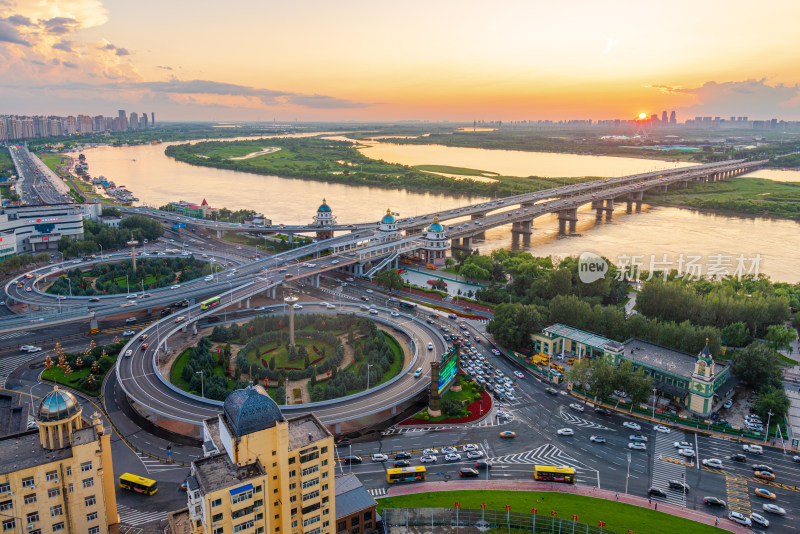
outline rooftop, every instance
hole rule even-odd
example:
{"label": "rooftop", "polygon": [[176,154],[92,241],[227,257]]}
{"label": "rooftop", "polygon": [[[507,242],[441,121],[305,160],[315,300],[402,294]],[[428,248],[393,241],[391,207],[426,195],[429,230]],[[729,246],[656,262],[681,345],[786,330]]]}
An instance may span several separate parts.
{"label": "rooftop", "polygon": [[[694,371],[697,356],[671,349],[634,338],[624,342],[624,353],[623,357],[652,368],[663,370],[675,375],[690,378]],[[718,375],[727,364],[723,362],[714,362],[718,369]]]}
{"label": "rooftop", "polygon": [[73,456],[71,447],[62,449],[50,450],[42,448],[38,430],[36,430],[0,439],[0,474],[6,474],[16,471],[67,459]]}
{"label": "rooftop", "polygon": [[602,350],[605,344],[610,341],[608,339],[593,333],[583,331],[575,328],[560,324],[553,324],[543,329],[543,332],[554,336],[563,337],[596,349]]}
{"label": "rooftop", "polygon": [[335,479],[335,509],[337,522],[340,519],[377,505],[376,501],[373,498],[363,486],[360,480],[353,474],[346,474]]}
{"label": "rooftop", "polygon": [[193,461],[193,469],[198,485],[205,495],[265,475],[265,470],[259,461],[238,467],[232,464],[226,452]]}
{"label": "rooftop", "polygon": [[0,395],[0,437],[22,433],[27,430],[28,419],[28,415],[30,411],[30,404],[24,401],[20,396],[15,394],[9,395]]}
{"label": "rooftop", "polygon": [[294,450],[302,448],[308,444],[317,442],[333,435],[322,424],[314,414],[306,414],[288,420],[289,435],[288,444],[289,450]]}
{"label": "rooftop", "polygon": [[86,444],[91,443],[97,440],[97,432],[94,426],[90,425],[80,429],[73,431],[72,438],[71,442],[73,446],[76,445],[82,445]]}

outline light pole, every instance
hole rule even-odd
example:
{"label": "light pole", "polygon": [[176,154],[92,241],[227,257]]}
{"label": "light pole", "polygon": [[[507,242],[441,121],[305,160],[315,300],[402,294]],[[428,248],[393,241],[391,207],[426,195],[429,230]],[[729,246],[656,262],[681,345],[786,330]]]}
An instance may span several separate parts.
{"label": "light pole", "polygon": [[766,432],[765,436],[764,443],[766,443],[769,437],[769,432],[771,416],[775,414],[771,411],[772,410],[768,411],[768,420],[766,428]]}
{"label": "light pole", "polygon": [[60,269],[63,269],[64,259],[64,257],[63,252],[59,251],[57,251],[61,256],[61,260]]}
{"label": "light pole", "polygon": [[653,403],[653,417],[655,420],[655,409],[657,397],[656,395],[657,393],[657,388],[655,387],[653,387],[653,392],[654,396]]}
{"label": "light pole", "polygon": [[126,272],[126,279],[127,293],[130,294],[130,290],[128,274]]}
{"label": "light pole", "polygon": [[[100,248],[100,256],[101,262],[103,259],[103,250],[102,245],[98,243],[98,245]],[[62,258],[63,260],[63,256],[62,254]]]}
{"label": "light pole", "polygon": [[[627,453],[627,471],[626,478],[625,493],[627,496],[628,490],[628,485],[630,468],[631,460],[631,454],[629,450]],[[684,476],[685,478],[685,473]]]}
{"label": "light pole", "polygon": [[72,297],[71,280],[68,275],[67,279],[68,281],[70,297]]}
{"label": "light pole", "polygon": [[367,385],[366,390],[369,390],[370,370],[370,368],[374,365],[372,364],[368,364],[367,367]]}
{"label": "light pole", "polygon": [[204,399],[204,370],[199,370],[201,371],[198,371],[194,374],[199,374],[201,377],[201,395]]}
{"label": "light pole", "polygon": [[[230,303],[232,303],[232,282],[228,281],[226,281],[229,285],[230,299]],[[224,310],[224,320],[226,323],[227,311],[227,307],[225,307]]]}

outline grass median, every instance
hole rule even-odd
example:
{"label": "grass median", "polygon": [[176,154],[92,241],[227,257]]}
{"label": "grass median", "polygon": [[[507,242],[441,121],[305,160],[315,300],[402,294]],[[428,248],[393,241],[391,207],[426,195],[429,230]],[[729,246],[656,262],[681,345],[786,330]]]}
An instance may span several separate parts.
{"label": "grass median", "polygon": [[438,507],[451,508],[457,500],[462,509],[467,508],[479,509],[481,503],[485,503],[487,510],[505,510],[509,504],[512,512],[523,513],[529,512],[533,507],[538,509],[537,515],[549,518],[551,511],[555,510],[560,518],[569,518],[574,514],[578,516],[578,521],[596,526],[599,521],[604,521],[609,531],[626,532],[630,530],[640,534],[672,534],[678,532],[697,534],[709,534],[722,532],[722,529],[625,503],[565,493],[525,491],[498,491],[469,490],[463,491],[429,492],[417,494],[383,498],[377,501],[379,512],[386,508],[433,508]]}

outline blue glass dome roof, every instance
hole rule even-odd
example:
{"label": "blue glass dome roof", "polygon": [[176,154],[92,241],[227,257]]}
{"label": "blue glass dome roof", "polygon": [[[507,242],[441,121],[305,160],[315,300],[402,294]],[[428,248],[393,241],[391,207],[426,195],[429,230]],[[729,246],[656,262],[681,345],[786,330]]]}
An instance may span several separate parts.
{"label": "blue glass dome roof", "polygon": [[433,223],[429,226],[428,231],[431,232],[440,233],[438,232],[443,232],[444,230],[442,226],[438,221],[438,216],[435,216],[434,219]]}
{"label": "blue glass dome roof", "polygon": [[269,396],[261,393],[251,385],[244,389],[236,390],[229,395],[224,402],[223,412],[237,437],[263,430],[275,426],[276,422],[284,420],[279,406]]}
{"label": "blue glass dome roof", "polygon": [[47,394],[41,401],[37,410],[37,420],[43,422],[52,422],[67,419],[81,412],[82,408],[74,395],[68,391],[60,390],[56,386],[53,391]]}
{"label": "blue glass dome roof", "polygon": [[395,218],[391,214],[391,213],[390,209],[387,209],[387,212],[381,220],[382,225],[383,224],[394,224],[395,222]]}
{"label": "blue glass dome roof", "polygon": [[319,207],[317,211],[320,212],[331,212],[331,209],[327,204],[325,199],[323,199],[323,202]]}

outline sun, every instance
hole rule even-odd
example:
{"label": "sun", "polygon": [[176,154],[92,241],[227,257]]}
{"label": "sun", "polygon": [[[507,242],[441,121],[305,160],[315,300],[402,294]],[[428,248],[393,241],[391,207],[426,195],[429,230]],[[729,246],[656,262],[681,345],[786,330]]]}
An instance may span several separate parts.
{"label": "sun", "polygon": [[640,114],[639,112],[638,119],[640,120],[644,120],[647,118],[647,114],[645,112],[641,112]]}

